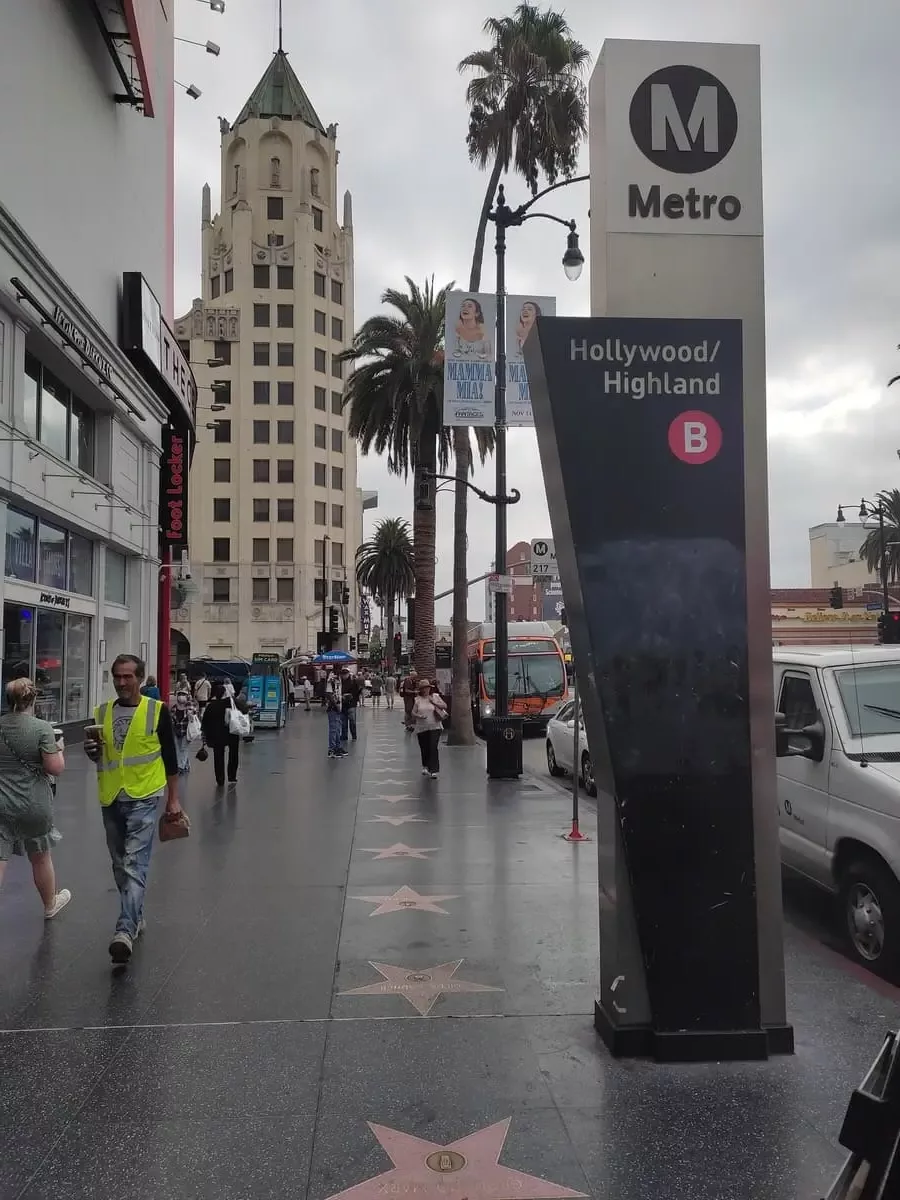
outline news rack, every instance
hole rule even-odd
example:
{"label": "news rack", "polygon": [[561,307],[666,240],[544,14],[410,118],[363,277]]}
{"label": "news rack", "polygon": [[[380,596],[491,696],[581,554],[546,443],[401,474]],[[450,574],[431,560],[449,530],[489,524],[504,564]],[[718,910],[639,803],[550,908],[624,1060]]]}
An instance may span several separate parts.
{"label": "news rack", "polygon": [[888,1032],[880,1051],[860,1085],[852,1092],[839,1137],[840,1144],[851,1153],[824,1200],[890,1200],[900,1196],[900,1033]]}

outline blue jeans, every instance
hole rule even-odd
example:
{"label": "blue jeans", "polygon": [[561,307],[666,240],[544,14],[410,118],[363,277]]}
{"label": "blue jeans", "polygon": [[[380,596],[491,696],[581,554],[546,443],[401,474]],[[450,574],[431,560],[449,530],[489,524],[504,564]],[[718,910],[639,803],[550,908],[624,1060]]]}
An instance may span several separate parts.
{"label": "blue jeans", "polygon": [[342,718],[341,737],[345,743],[348,739],[348,734],[352,736],[353,740],[357,740],[357,708],[354,706],[345,710],[341,714]]}
{"label": "blue jeans", "polygon": [[120,913],[116,926],[116,932],[123,932],[135,939],[142,918],[146,883],[154,837],[159,799],[154,797],[146,800],[118,800],[102,810],[104,826],[116,884],[120,897]]}
{"label": "blue jeans", "polygon": [[328,732],[328,752],[339,752],[341,748],[342,715],[339,711],[327,710]]}

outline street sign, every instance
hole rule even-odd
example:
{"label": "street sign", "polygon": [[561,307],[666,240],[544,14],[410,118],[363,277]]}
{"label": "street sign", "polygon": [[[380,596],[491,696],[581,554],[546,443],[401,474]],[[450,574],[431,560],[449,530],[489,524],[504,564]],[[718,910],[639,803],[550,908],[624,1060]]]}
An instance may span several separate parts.
{"label": "street sign", "polygon": [[865,604],[866,611],[883,611],[883,603],[880,601],[867,603]]}
{"label": "street sign", "polygon": [[488,589],[491,594],[501,593],[502,594],[511,595],[513,587],[513,577],[509,575],[502,575],[494,573],[488,576]]}
{"label": "street sign", "polygon": [[553,539],[536,539],[531,541],[531,576],[536,577],[558,577],[558,567],[554,543]]}

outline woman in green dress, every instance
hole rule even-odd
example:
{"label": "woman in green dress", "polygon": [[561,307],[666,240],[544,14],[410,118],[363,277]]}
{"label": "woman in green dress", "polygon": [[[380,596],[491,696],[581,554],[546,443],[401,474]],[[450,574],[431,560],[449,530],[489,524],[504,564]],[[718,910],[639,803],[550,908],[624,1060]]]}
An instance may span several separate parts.
{"label": "woman in green dress", "polygon": [[0,884],[3,878],[8,860],[13,855],[27,855],[31,863],[34,882],[43,903],[46,920],[55,917],[69,902],[71,894],[67,888],[58,892],[50,847],[61,838],[53,826],[51,776],[61,776],[65,766],[64,753],[57,743],[53,727],[47,722],[36,718],[33,713],[37,689],[31,679],[19,678],[7,683],[6,694],[9,710],[0,716]]}

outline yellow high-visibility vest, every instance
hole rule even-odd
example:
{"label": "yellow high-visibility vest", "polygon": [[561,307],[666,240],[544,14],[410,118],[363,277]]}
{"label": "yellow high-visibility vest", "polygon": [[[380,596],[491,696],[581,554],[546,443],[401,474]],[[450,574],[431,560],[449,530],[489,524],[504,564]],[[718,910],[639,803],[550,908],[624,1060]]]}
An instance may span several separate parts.
{"label": "yellow high-visibility vest", "polygon": [[105,702],[95,709],[95,723],[103,729],[102,753],[98,766],[98,787],[101,806],[108,807],[123,790],[132,799],[143,799],[166,788],[166,775],[157,730],[162,706],[160,701],[143,696],[134,711],[121,751],[114,744],[112,702]]}

